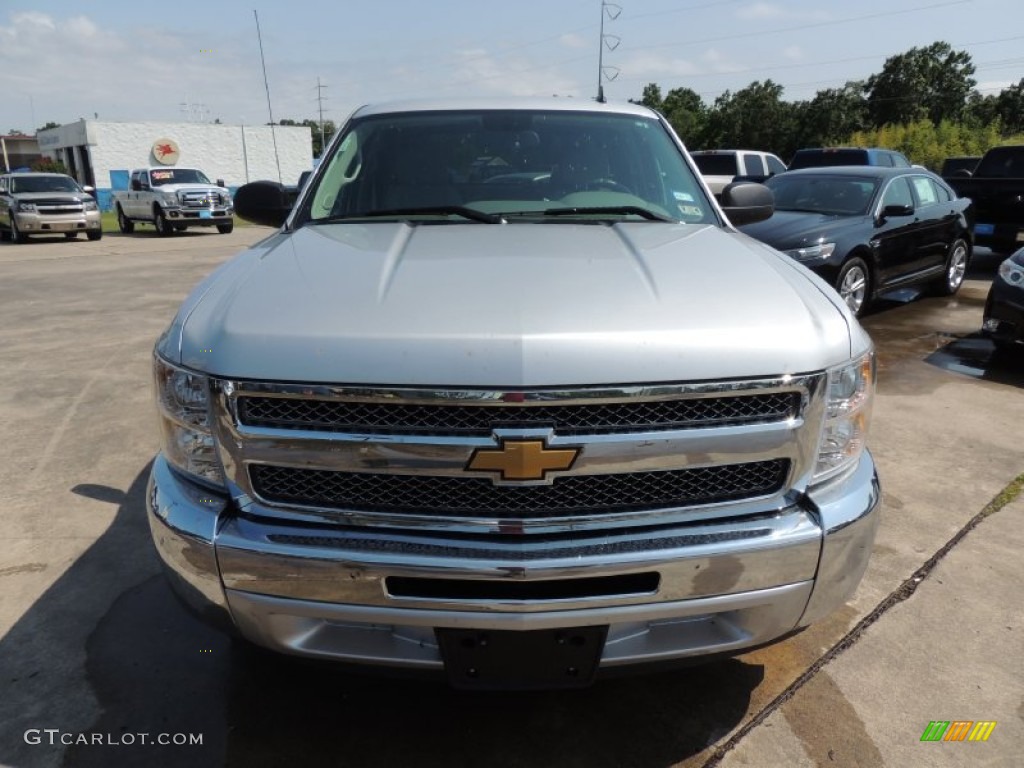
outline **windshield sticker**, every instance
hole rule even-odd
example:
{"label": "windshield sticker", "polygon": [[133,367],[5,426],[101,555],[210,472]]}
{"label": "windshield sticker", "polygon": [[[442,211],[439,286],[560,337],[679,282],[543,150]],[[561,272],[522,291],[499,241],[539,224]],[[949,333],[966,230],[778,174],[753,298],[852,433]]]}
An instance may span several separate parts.
{"label": "windshield sticker", "polygon": [[678,201],[693,202],[694,200],[693,196],[688,193],[675,191],[672,193],[674,198]]}
{"label": "windshield sticker", "polygon": [[173,178],[173,171],[154,171],[150,173],[154,180],[165,180]]}
{"label": "windshield sticker", "polygon": [[699,218],[703,216],[703,211],[699,206],[691,205],[679,205],[678,207],[681,213],[685,216],[690,216]]}

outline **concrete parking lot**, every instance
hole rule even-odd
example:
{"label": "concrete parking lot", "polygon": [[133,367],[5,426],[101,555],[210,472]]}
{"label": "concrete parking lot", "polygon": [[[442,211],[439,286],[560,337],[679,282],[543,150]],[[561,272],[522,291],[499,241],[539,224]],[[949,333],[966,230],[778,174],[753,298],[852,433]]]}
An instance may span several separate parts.
{"label": "concrete parking lot", "polygon": [[[280,765],[423,766],[933,766],[1019,765],[1024,735],[1024,603],[1018,588],[1024,580],[1024,446],[1024,357],[999,357],[978,333],[984,299],[999,258],[981,253],[958,297],[885,302],[864,321],[879,350],[879,384],[870,442],[883,480],[884,516],[869,570],[853,601],[833,617],[775,646],[712,664],[600,682],[589,690],[553,693],[475,694],[455,692],[436,682],[385,679],[242,651],[186,614],[165,587],[149,537],[144,508],[145,475],[158,446],[149,372],[151,346],[191,287],[233,253],[271,232],[259,227],[239,227],[230,235],[194,231],[171,238],[108,235],[98,242],[52,240],[0,246],[0,604],[0,766],[276,766]],[[996,721],[987,742],[921,742],[929,721]],[[202,744],[144,744],[138,734],[201,735]]]}

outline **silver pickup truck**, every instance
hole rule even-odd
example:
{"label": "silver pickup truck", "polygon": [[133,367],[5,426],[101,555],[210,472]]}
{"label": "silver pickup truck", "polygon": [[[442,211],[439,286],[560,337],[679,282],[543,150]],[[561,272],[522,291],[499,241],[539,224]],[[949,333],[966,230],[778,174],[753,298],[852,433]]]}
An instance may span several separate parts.
{"label": "silver pickup truck", "polygon": [[793,260],[737,232],[733,226],[772,215],[771,193],[760,184],[732,184],[716,204],[669,124],[645,107],[562,100],[409,103],[359,108],[334,139],[314,176],[296,196],[277,183],[253,182],[236,193],[238,215],[281,229],[219,268],[194,290],[156,345],[153,366],[164,447],[152,470],[147,497],[153,539],[177,594],[200,615],[258,645],[295,655],[444,673],[453,685],[470,689],[584,686],[605,669],[740,651],[778,640],[835,610],[852,595],[867,565],[878,521],[879,485],[866,441],[874,388],[873,344],[834,290]]}
{"label": "silver pickup truck", "polygon": [[158,235],[165,236],[193,227],[216,227],[221,234],[233,232],[233,204],[231,196],[221,179],[215,184],[199,169],[179,167],[156,167],[132,170],[128,190],[113,191],[112,200],[120,231],[126,234],[133,233],[137,223],[153,224]]}

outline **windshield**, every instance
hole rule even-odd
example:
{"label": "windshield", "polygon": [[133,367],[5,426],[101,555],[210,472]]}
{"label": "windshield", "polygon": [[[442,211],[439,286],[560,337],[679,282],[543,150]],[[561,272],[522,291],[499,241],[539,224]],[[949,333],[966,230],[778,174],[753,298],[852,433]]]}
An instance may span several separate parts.
{"label": "windshield", "polygon": [[876,179],[830,175],[810,175],[783,173],[770,178],[764,183],[773,191],[775,199],[775,210],[810,212],[831,215],[863,215],[867,213],[879,184]]}
{"label": "windshield", "polygon": [[803,168],[833,166],[856,165],[868,165],[867,151],[860,149],[822,149],[820,150],[798,150],[794,156],[789,166],[790,170]]}
{"label": "windshield", "polygon": [[712,208],[675,142],[657,119],[633,115],[534,110],[454,111],[399,113],[354,119],[347,127],[296,222],[361,218],[442,220],[463,222],[527,220],[550,216],[552,221],[591,219],[669,220],[698,223],[717,222]]}
{"label": "windshield", "polygon": [[76,181],[69,176],[12,176],[10,182],[11,193],[69,192],[78,193],[82,191]]}
{"label": "windshield", "polygon": [[211,183],[204,173],[196,169],[179,168],[165,169],[150,171],[152,186],[159,186],[167,184],[177,184],[190,183],[209,184]]}

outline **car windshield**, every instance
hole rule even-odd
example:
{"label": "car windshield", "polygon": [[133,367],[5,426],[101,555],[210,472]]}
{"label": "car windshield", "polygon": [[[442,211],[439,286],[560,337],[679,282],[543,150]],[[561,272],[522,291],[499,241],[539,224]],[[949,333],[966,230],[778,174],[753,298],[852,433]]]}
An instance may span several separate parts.
{"label": "car windshield", "polygon": [[70,192],[77,193],[82,191],[76,181],[69,176],[12,176],[10,183],[11,192],[16,193]]}
{"label": "car windshield", "polygon": [[861,149],[823,149],[821,150],[808,150],[798,151],[793,158],[789,166],[790,170],[803,168],[833,166],[856,165],[864,165],[868,164],[867,152]]}
{"label": "car windshield", "polygon": [[829,175],[783,173],[770,178],[765,183],[773,192],[775,199],[775,210],[808,212],[832,215],[866,215],[879,184],[878,179]]}
{"label": "car windshield", "polygon": [[167,184],[198,183],[203,184],[210,184],[210,181],[203,172],[196,169],[180,168],[154,170],[150,172],[151,181],[153,186],[159,186]]}
{"label": "car windshield", "polygon": [[360,219],[488,223],[540,220],[556,222],[587,220],[716,222],[715,212],[673,138],[656,118],[636,115],[557,110],[454,110],[371,115],[351,121],[298,215],[296,223]]}

